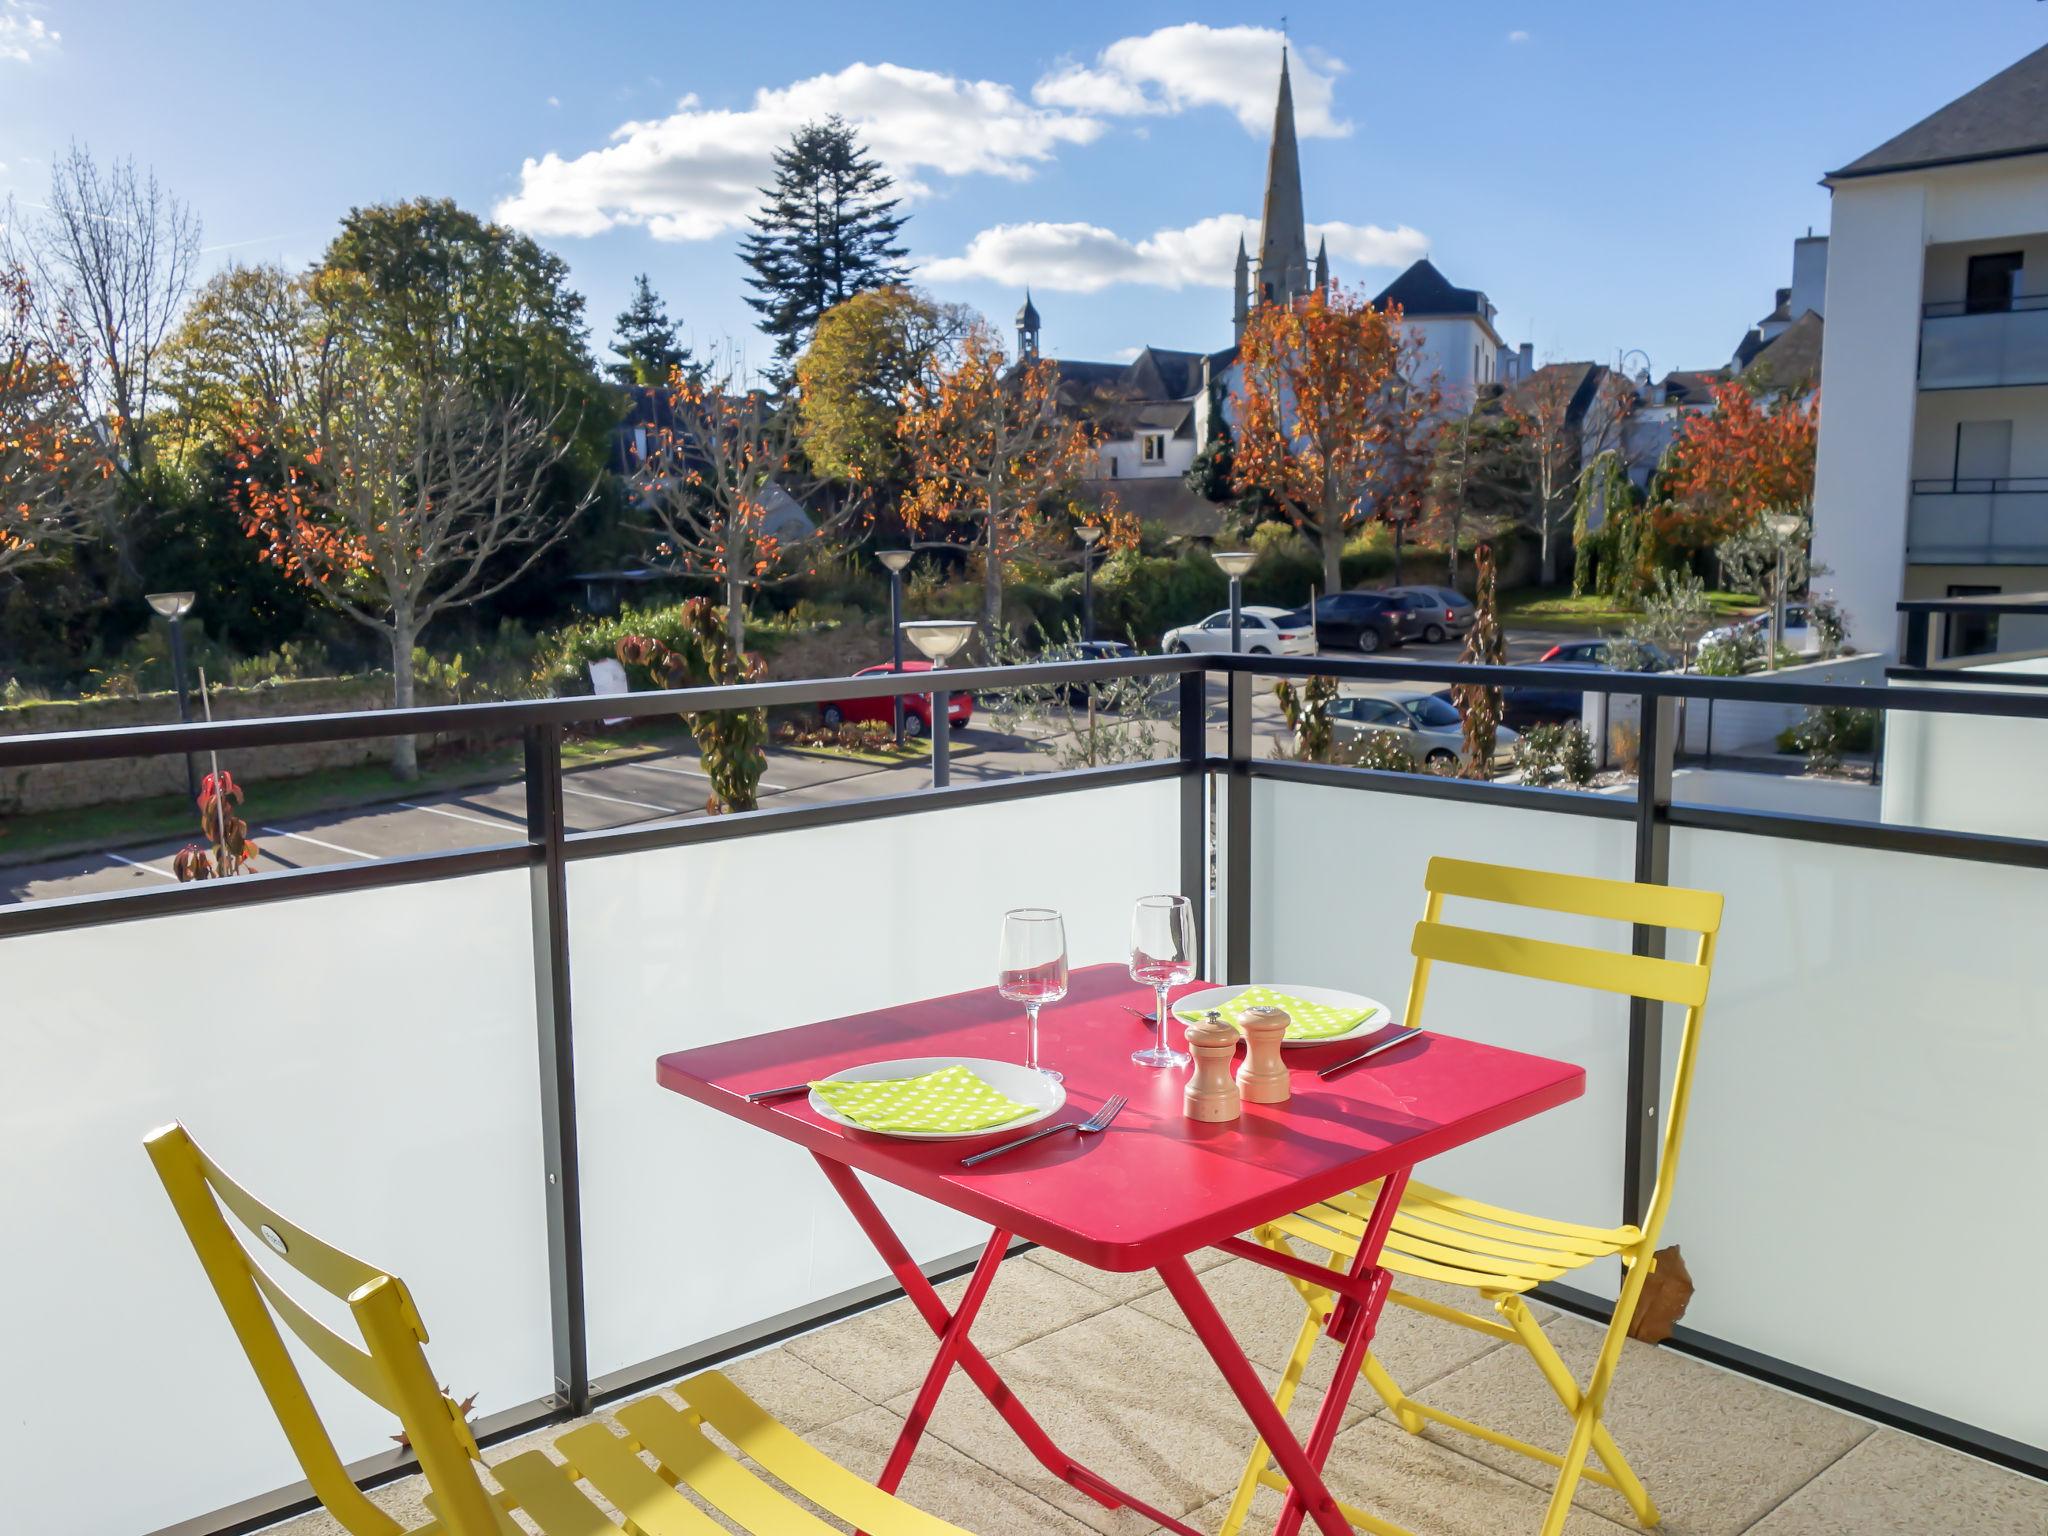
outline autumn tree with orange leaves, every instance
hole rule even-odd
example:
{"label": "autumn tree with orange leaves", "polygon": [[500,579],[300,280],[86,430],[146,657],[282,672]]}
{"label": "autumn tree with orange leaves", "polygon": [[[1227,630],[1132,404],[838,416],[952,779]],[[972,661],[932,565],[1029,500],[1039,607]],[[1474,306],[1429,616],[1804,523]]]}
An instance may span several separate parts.
{"label": "autumn tree with orange leaves", "polygon": [[60,353],[50,348],[35,323],[32,282],[20,268],[0,268],[0,573],[50,556],[58,546],[79,541],[97,526],[97,515],[113,496],[112,465],[93,439],[78,429],[69,366]]}
{"label": "autumn tree with orange leaves", "polygon": [[1420,375],[1421,337],[1404,329],[1398,306],[1381,310],[1335,284],[1295,305],[1261,305],[1250,317],[1240,341],[1234,481],[1240,495],[1262,490],[1280,504],[1292,522],[1320,545],[1325,591],[1342,591],[1341,554],[1347,536],[1378,516],[1401,534],[1419,511],[1431,459],[1423,439],[1442,399],[1438,382]]}
{"label": "autumn tree with orange leaves", "polygon": [[955,359],[935,365],[908,386],[897,431],[911,458],[912,482],[902,504],[905,525],[919,541],[969,544],[980,553],[984,572],[983,635],[993,637],[1000,625],[1004,564],[1018,549],[1065,538],[1071,520],[1102,525],[1106,534],[1098,549],[1134,545],[1136,524],[1113,505],[1091,510],[1060,497],[1096,468],[1097,431],[1086,419],[1060,408],[1057,364],[1044,359],[1011,368],[992,331],[979,322],[961,342]]}
{"label": "autumn tree with orange leaves", "polygon": [[1667,456],[1662,479],[1665,500],[1652,510],[1652,526],[1658,551],[1693,553],[1714,547],[1752,525],[1768,509],[1799,509],[1810,504],[1813,492],[1819,421],[1819,395],[1800,399],[1783,393],[1767,402],[1740,382],[1728,379],[1713,386],[1713,409],[1684,417]]}
{"label": "autumn tree with orange leaves", "polygon": [[[326,304],[310,409],[266,416],[252,409],[237,428],[235,500],[248,535],[264,542],[263,558],[277,563],[329,606],[380,635],[390,648],[396,708],[414,703],[414,649],[423,631],[440,615],[499,593],[525,574],[595,497],[596,482],[564,513],[553,472],[570,454],[578,424],[567,412],[515,389],[494,399],[464,381],[392,366],[343,301]],[[415,739],[394,737],[393,770],[403,780],[418,776]]]}
{"label": "autumn tree with orange leaves", "polygon": [[[662,399],[664,420],[648,437],[631,475],[631,487],[640,509],[651,517],[660,555],[677,568],[713,578],[723,591],[725,635],[734,656],[743,653],[745,616],[752,592],[795,571],[808,543],[785,535],[806,522],[789,487],[803,470],[795,404],[745,389],[734,375],[674,372]],[[843,504],[834,521],[851,521],[864,513],[858,498]]]}

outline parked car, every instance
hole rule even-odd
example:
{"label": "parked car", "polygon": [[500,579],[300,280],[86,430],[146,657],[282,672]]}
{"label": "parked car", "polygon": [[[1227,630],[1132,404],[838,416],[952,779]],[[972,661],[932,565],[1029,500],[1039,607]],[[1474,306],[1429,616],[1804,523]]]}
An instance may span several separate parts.
{"label": "parked car", "polygon": [[[1056,653],[1062,660],[1091,661],[1134,658],[1140,654],[1136,647],[1126,642],[1111,640],[1084,640],[1070,646],[1062,645]],[[1083,684],[1075,683],[1067,686],[1067,702],[1076,707],[1086,707],[1089,689]]]}
{"label": "parked car", "polygon": [[1410,610],[1402,599],[1380,591],[1354,591],[1322,595],[1312,606],[1317,641],[1326,648],[1354,648],[1369,654],[1401,643],[1409,637]]}
{"label": "parked car", "polygon": [[[1369,694],[1342,694],[1330,704],[1333,735],[1340,741],[1378,736],[1393,740],[1419,768],[1447,768],[1461,761],[1464,749],[1462,717],[1443,691],[1401,690]],[[1510,762],[1518,733],[1502,725],[1496,732],[1494,761]]]}
{"label": "parked car", "polygon": [[[1753,636],[1758,646],[1768,650],[1772,629],[1772,617],[1770,609],[1742,620],[1707,631],[1701,638],[1700,645],[1728,640],[1745,633]],[[1816,648],[1808,644],[1812,621],[1808,605],[1803,602],[1787,602],[1785,611],[1784,643],[1791,650],[1800,651]]]}
{"label": "parked car", "polygon": [[[1581,720],[1584,690],[1561,680],[1502,687],[1502,720],[1518,729],[1544,723],[1559,723]],[[1545,661],[1532,664],[1563,672],[1595,673],[1615,670],[1598,661]]]}
{"label": "parked car", "polygon": [[1584,664],[1629,671],[1666,672],[1676,668],[1676,660],[1654,643],[1645,641],[1600,639],[1554,645],[1537,660],[1537,665],[1568,664]]}
{"label": "parked car", "polygon": [[[883,695],[866,698],[829,701],[822,706],[820,718],[826,727],[835,727],[846,722],[877,722],[887,725],[893,722],[892,698]],[[926,693],[904,694],[904,735],[915,738],[926,734],[932,726],[931,694]],[[971,719],[973,707],[972,695],[963,691],[950,693],[947,711],[950,729],[958,729]],[[852,676],[861,678],[892,674],[895,669],[893,662],[863,668]],[[901,665],[904,675],[932,671],[931,661],[910,658]]]}
{"label": "parked car", "polygon": [[[1250,606],[1240,609],[1240,649],[1251,655],[1314,655],[1315,639],[1310,615],[1306,609],[1286,609],[1270,606]],[[1230,612],[1225,608],[1196,623],[1169,630],[1162,638],[1162,648],[1169,653],[1228,653],[1230,649]]]}
{"label": "parked car", "polygon": [[1384,589],[1384,595],[1401,601],[1408,614],[1407,635],[1424,643],[1437,643],[1466,634],[1476,621],[1476,607],[1472,600],[1448,587],[1429,585],[1404,585]]}

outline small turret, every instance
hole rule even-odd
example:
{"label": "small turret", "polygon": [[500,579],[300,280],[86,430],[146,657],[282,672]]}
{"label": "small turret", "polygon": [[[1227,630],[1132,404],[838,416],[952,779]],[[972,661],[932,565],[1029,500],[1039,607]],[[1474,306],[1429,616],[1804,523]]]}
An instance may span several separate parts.
{"label": "small turret", "polygon": [[1036,361],[1039,355],[1039,342],[1041,321],[1027,287],[1026,299],[1016,315],[1017,338],[1017,353],[1019,361]]}
{"label": "small turret", "polygon": [[1248,317],[1250,299],[1249,256],[1241,232],[1235,263],[1235,293],[1233,315],[1234,332],[1240,340]]}
{"label": "small turret", "polygon": [[1314,265],[1314,285],[1317,291],[1327,293],[1330,281],[1327,251],[1327,239],[1325,235],[1320,241]]}

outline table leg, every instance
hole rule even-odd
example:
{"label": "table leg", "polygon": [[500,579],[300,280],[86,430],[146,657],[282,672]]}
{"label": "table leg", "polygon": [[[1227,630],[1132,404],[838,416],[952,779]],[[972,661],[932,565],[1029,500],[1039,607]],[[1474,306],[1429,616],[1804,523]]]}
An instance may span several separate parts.
{"label": "table leg", "polygon": [[[921,1315],[941,1340],[941,1356],[951,1344],[954,1364],[964,1371],[1030,1452],[1054,1475],[1109,1509],[1128,1508],[1176,1536],[1204,1536],[1190,1525],[1126,1493],[1061,1450],[1024,1407],[966,1333],[1008,1242],[1007,1234],[995,1232],[983,1254],[958,1313],[949,1311],[850,1167],[814,1154],[815,1160]],[[890,1462],[907,1461],[923,1429],[907,1424]],[[936,1362],[925,1384],[934,1404],[947,1374]]]}
{"label": "table leg", "polygon": [[940,1346],[884,1468],[876,1482],[885,1492],[895,1492],[967,1340],[970,1329],[996,1273],[1007,1252],[1010,1234],[998,1229],[992,1232],[960,1303],[940,1335]]}

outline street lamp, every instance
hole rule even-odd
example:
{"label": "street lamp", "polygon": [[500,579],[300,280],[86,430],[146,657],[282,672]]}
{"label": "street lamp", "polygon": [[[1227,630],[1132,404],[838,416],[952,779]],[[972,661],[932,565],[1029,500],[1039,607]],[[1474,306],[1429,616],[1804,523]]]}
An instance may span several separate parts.
{"label": "street lamp", "polygon": [[1765,522],[1776,543],[1775,575],[1774,581],[1772,639],[1769,670],[1777,670],[1778,650],[1784,639],[1785,618],[1786,552],[1790,542],[1800,531],[1801,519],[1796,516],[1781,514],[1766,518]]}
{"label": "street lamp", "polygon": [[[908,622],[899,626],[899,632],[908,633],[913,643],[931,663],[934,672],[943,668],[945,662],[957,654],[976,630],[976,625],[970,620],[925,620]],[[947,697],[935,688],[931,694],[933,788],[945,788],[949,781],[950,724]]]}
{"label": "street lamp", "polygon": [[1257,553],[1249,551],[1225,551],[1214,554],[1214,561],[1229,579],[1230,649],[1233,655],[1240,650],[1241,634],[1241,580],[1256,562]]}
{"label": "street lamp", "polygon": [[1094,640],[1094,623],[1092,601],[1092,568],[1094,547],[1101,538],[1103,530],[1099,527],[1083,526],[1076,530],[1076,535],[1082,546],[1082,566],[1084,586],[1082,638],[1085,642]]}
{"label": "street lamp", "polygon": [[[194,605],[196,593],[189,591],[148,594],[145,601],[155,613],[169,622],[177,713],[180,723],[189,722],[186,671],[186,654],[182,631],[183,620]],[[186,763],[189,796],[196,800],[199,792],[193,757],[187,752]]]}
{"label": "street lamp", "polygon": [[[900,675],[903,669],[901,621],[902,575],[913,558],[912,550],[885,550],[877,552],[877,557],[890,574],[890,626],[892,638],[894,672]],[[903,734],[903,698],[900,694],[891,701],[895,745],[901,747]]]}

